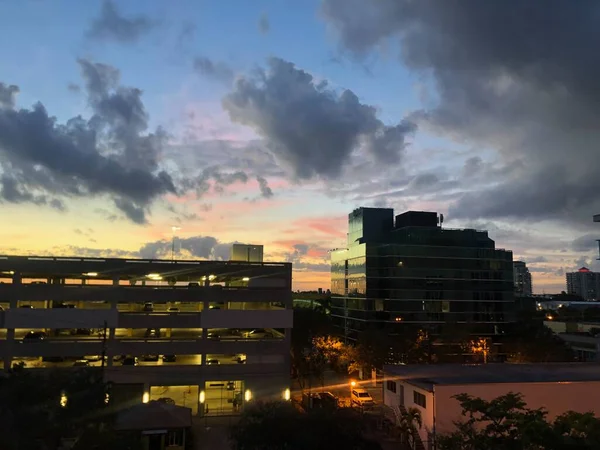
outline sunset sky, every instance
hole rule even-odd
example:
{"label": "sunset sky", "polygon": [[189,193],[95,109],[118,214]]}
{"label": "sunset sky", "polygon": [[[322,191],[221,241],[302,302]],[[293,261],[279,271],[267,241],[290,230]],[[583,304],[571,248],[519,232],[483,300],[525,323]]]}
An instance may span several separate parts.
{"label": "sunset sky", "polygon": [[564,273],[585,266],[599,270],[596,241],[600,234],[591,217],[600,212],[600,70],[598,2],[546,1],[542,7],[516,1],[495,2],[380,0],[192,0],[162,1],[26,0],[0,3],[0,205],[0,253],[87,256],[170,257],[172,226],[177,226],[177,258],[226,258],[231,242],[264,244],[266,259],[294,262],[294,289],[329,288],[329,249],[345,245],[348,212],[361,205],[444,212],[447,226],[486,229],[499,247],[510,249],[531,268],[536,293],[565,290]]}

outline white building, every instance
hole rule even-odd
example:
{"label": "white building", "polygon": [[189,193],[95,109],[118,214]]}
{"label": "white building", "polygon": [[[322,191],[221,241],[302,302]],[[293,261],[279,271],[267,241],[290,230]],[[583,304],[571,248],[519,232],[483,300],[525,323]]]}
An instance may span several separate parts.
{"label": "white building", "polygon": [[567,294],[577,295],[588,301],[593,301],[600,300],[600,273],[592,271],[586,267],[582,267],[576,272],[566,273],[567,287]]}
{"label": "white building", "polygon": [[423,425],[419,432],[422,442],[427,449],[432,449],[436,435],[448,433],[455,430],[454,422],[463,420],[460,404],[453,396],[464,393],[487,400],[491,400],[510,392],[521,393],[529,408],[547,408],[549,421],[568,410],[578,411],[582,413],[592,411],[600,416],[600,364],[561,363],[559,364],[502,364],[468,365],[443,364],[437,365],[404,365],[384,367],[383,399],[385,404],[393,409],[398,417],[405,408],[414,407],[421,412]]}
{"label": "white building", "polygon": [[114,398],[138,402],[167,397],[199,414],[233,414],[239,412],[247,400],[283,398],[289,395],[290,359],[289,355],[290,333],[293,322],[290,263],[256,263],[225,261],[200,261],[0,256],[0,368],[9,369],[14,363],[24,363],[26,369],[39,370],[51,368],[75,370],[80,366],[91,366],[103,371],[105,379],[113,383]]}

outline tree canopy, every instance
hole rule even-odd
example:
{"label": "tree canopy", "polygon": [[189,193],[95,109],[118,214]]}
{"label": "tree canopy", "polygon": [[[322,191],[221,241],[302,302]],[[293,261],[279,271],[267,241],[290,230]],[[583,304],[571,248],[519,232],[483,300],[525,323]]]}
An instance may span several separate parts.
{"label": "tree canopy", "polygon": [[591,450],[600,448],[600,419],[596,418],[593,413],[580,413],[569,411],[557,417],[552,421],[547,421],[547,411],[542,408],[536,409],[528,408],[521,394],[509,393],[489,401],[463,394],[454,397],[460,402],[465,420],[456,423],[456,430],[448,434],[437,437],[438,450]]}
{"label": "tree canopy", "polygon": [[230,436],[234,450],[328,450],[336,448],[341,448],[351,450],[381,450],[379,444],[370,440],[365,437],[364,422],[361,416],[357,411],[347,408],[335,410],[317,409],[304,413],[300,411],[290,402],[258,402],[247,408],[242,414],[239,421],[230,429]]}

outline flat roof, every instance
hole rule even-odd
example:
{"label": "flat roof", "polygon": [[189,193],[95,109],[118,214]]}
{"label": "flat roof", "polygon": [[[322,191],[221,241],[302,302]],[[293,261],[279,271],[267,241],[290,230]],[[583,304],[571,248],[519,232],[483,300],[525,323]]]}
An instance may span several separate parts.
{"label": "flat roof", "polygon": [[398,378],[431,391],[435,385],[453,385],[499,383],[534,383],[567,382],[600,381],[600,364],[592,363],[552,363],[530,364],[492,363],[488,364],[471,365],[451,364],[419,365],[384,365],[384,372],[386,377]]}
{"label": "flat roof", "polygon": [[203,276],[213,275],[224,278],[230,277],[259,276],[282,277],[291,276],[292,264],[288,262],[249,262],[227,261],[139,259],[131,258],[96,258],[80,257],[22,256],[0,255],[0,277],[6,277],[13,272],[19,272],[23,278],[43,278],[47,277],[80,278],[85,273],[95,273],[94,279],[111,279],[117,275],[123,279],[144,277],[149,274],[160,274],[162,278],[175,277],[180,281],[195,280]]}

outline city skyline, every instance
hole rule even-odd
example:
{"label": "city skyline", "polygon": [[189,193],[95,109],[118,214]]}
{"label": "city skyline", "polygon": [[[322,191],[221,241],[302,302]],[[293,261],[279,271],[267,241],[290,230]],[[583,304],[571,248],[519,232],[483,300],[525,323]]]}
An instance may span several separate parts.
{"label": "city skyline", "polygon": [[[0,22],[0,43],[5,59],[0,77],[0,207],[5,218],[0,236],[0,254],[23,254],[170,258],[173,235],[177,240],[176,259],[227,258],[230,245],[235,242],[265,245],[265,260],[294,262],[294,289],[330,288],[329,249],[345,246],[348,214],[359,206],[391,207],[398,214],[411,209],[444,213],[446,227],[486,229],[498,248],[513,250],[515,260],[525,261],[533,277],[534,293],[565,291],[565,274],[583,266],[598,271],[597,242],[600,232],[591,219],[600,209],[596,194],[600,159],[594,157],[598,111],[594,86],[600,63],[592,47],[597,34],[591,2],[565,8],[561,3],[524,12],[519,2],[490,3],[474,8],[422,2],[421,8],[406,2],[355,2],[316,0],[286,4],[265,0],[221,5],[217,2],[126,2],[61,0],[6,3]],[[530,17],[527,22],[507,21],[501,30],[488,22],[507,15]],[[565,28],[559,41],[551,26]],[[451,7],[461,10],[454,16],[443,11]]]}

